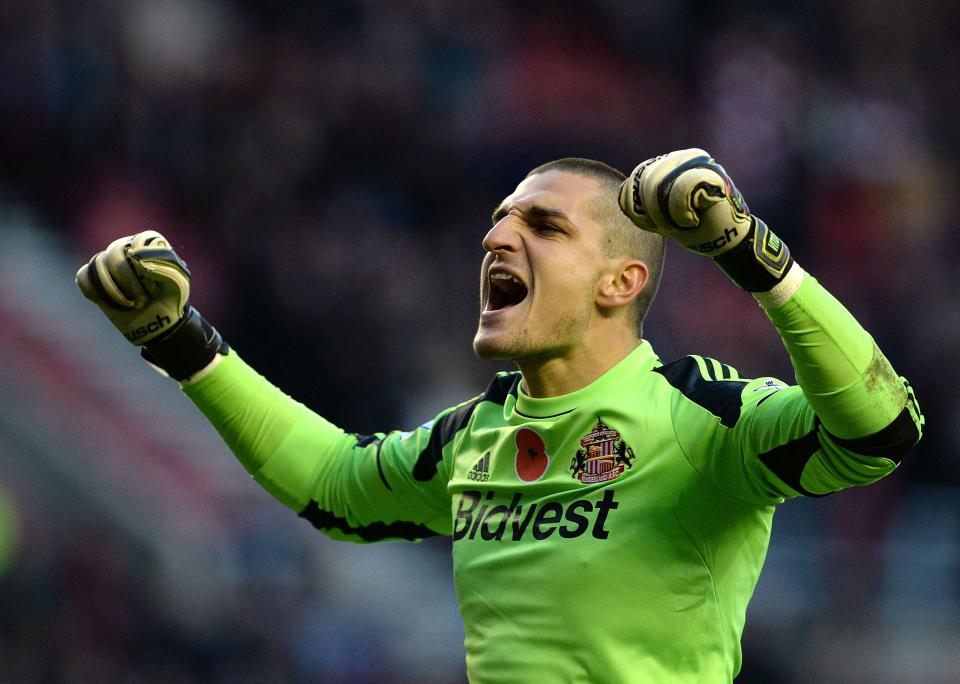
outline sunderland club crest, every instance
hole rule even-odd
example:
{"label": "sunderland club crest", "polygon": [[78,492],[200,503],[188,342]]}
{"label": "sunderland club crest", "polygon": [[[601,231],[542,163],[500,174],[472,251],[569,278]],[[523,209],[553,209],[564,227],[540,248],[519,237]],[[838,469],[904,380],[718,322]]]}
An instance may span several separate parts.
{"label": "sunderland club crest", "polygon": [[615,479],[631,466],[636,454],[620,437],[620,433],[605,425],[600,418],[590,432],[581,439],[579,448],[571,461],[570,468],[574,477],[586,484],[600,483]]}

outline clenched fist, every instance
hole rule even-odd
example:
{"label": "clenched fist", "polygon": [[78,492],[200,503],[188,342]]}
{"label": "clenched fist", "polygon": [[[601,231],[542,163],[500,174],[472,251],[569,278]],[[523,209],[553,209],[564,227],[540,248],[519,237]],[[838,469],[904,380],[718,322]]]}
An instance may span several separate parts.
{"label": "clenched fist", "polygon": [[702,149],[694,148],[672,152],[647,160],[636,167],[620,188],[619,201],[621,209],[638,228],[670,237],[692,252],[713,257],[717,263],[738,286],[752,292],[767,292],[783,279],[793,262],[788,248],[763,222],[751,214],[741,195],[723,168]]}
{"label": "clenched fist", "polygon": [[183,380],[206,366],[218,352],[227,353],[228,349],[215,329],[189,304],[191,272],[161,234],[151,230],[114,240],[104,251],[97,254],[76,273],[76,281],[83,295],[95,303],[118,330],[132,343],[141,347],[142,357],[173,378]]}

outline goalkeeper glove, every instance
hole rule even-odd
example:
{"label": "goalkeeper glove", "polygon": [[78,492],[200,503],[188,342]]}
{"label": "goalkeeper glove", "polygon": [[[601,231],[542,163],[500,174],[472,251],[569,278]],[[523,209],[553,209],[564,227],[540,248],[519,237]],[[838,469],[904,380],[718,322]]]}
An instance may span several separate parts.
{"label": "goalkeeper glove", "polygon": [[76,281],[83,295],[95,303],[130,342],[141,347],[141,354],[148,362],[176,380],[184,380],[209,364],[218,352],[227,353],[229,349],[219,334],[189,303],[190,271],[161,234],[155,231],[147,231],[113,241],[105,250],[97,254],[76,273]]}
{"label": "goalkeeper glove", "polygon": [[788,248],[761,220],[749,213],[747,205],[723,168],[701,149],[694,148],[673,152],[650,159],[637,166],[620,188],[619,200],[621,209],[639,228],[672,238],[691,251],[710,256],[735,284],[749,292],[767,292],[785,278],[793,262]]}

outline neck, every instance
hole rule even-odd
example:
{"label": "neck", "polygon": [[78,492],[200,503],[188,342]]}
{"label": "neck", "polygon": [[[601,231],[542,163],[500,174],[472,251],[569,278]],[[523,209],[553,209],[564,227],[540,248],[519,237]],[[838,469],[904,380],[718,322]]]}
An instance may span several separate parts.
{"label": "neck", "polygon": [[515,360],[516,364],[522,375],[524,390],[527,395],[534,398],[542,398],[558,396],[576,391],[590,384],[627,356],[642,342],[639,338],[631,334],[598,340],[595,344],[584,344],[572,349]]}

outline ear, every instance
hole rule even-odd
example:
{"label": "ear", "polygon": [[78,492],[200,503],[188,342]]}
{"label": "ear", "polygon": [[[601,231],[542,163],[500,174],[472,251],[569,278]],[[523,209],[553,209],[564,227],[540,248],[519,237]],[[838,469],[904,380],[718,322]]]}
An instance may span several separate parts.
{"label": "ear", "polygon": [[630,304],[644,288],[649,278],[649,270],[645,263],[639,260],[625,260],[614,263],[609,270],[604,272],[597,284],[596,297],[596,304],[602,309],[616,309]]}

